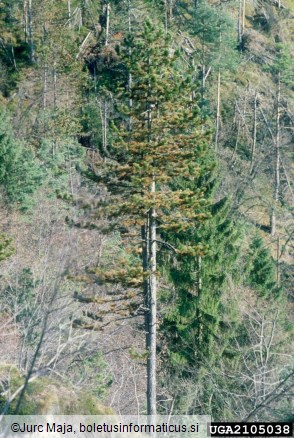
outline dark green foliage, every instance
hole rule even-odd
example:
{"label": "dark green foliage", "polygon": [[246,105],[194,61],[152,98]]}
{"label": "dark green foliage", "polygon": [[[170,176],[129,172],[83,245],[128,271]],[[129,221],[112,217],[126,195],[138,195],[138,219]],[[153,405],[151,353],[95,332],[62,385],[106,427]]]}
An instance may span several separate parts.
{"label": "dark green foliage", "polygon": [[[247,311],[242,318],[239,305],[229,288],[247,290],[246,285],[258,292],[261,300],[267,299],[269,306],[274,306],[277,297],[281,298],[281,291],[277,288],[275,280],[275,265],[261,236],[255,235],[245,256],[241,245],[244,238],[244,230],[231,216],[230,202],[224,199],[210,207],[211,218],[201,225],[194,236],[195,241],[203,242],[207,245],[201,258],[190,259],[186,257],[177,260],[172,268],[168,271],[175,289],[168,297],[166,292],[162,294],[163,308],[168,303],[161,326],[163,347],[162,358],[164,365],[164,379],[174,400],[174,409],[178,414],[199,412],[199,403],[205,408],[203,412],[212,414],[216,418],[234,419],[234,402],[226,395],[227,391],[247,395],[253,391],[249,375],[245,385],[238,385],[236,381],[227,378],[219,369],[226,370],[233,375],[246,374],[248,366],[257,373],[258,366],[251,338],[262,329],[259,323],[249,318]],[[291,328],[281,313],[279,317],[279,328],[289,340]],[[278,341],[270,358],[275,361],[275,352],[283,350],[283,340],[277,335]],[[270,329],[275,326],[275,316],[272,312],[272,319],[266,323],[265,330],[270,340]],[[248,318],[256,324],[256,332],[252,331]],[[263,304],[258,302],[261,309],[257,315],[261,318]],[[248,395],[248,411],[252,403]],[[250,300],[250,295],[244,301]],[[265,384],[271,385],[270,380]],[[252,311],[254,316],[255,305]]]}
{"label": "dark green foliage", "polygon": [[12,243],[12,239],[8,238],[5,234],[0,234],[0,261],[4,260],[9,257],[14,253],[14,248]]}
{"label": "dark green foliage", "polygon": [[[208,210],[210,218],[194,230],[188,239],[203,247],[203,252],[196,257],[185,256],[178,257],[169,271],[171,279],[177,293],[174,305],[166,313],[162,328],[167,337],[171,336],[169,347],[171,356],[175,354],[177,358],[187,365],[191,366],[196,363],[200,364],[203,358],[214,357],[215,353],[222,355],[224,351],[214,348],[220,337],[224,338],[228,329],[225,321],[230,315],[231,323],[234,319],[234,309],[227,309],[222,302],[222,297],[232,276],[236,282],[240,276],[238,272],[238,256],[240,248],[241,229],[230,216],[230,204],[228,200],[224,199],[212,205]],[[178,235],[179,240],[187,240],[187,234]],[[229,333],[232,334],[232,326]],[[179,369],[175,369],[176,374]]]}
{"label": "dark green foliage", "polygon": [[[174,257],[173,266],[165,268],[172,284],[171,293],[162,292],[163,319],[161,327],[163,349],[162,356],[165,383],[163,385],[168,387],[173,399],[173,409],[179,414],[209,413],[218,418],[224,413],[221,397],[216,394],[211,402],[215,388],[223,386],[223,382],[216,371],[221,361],[235,362],[236,352],[231,346],[240,326],[240,317],[235,303],[231,298],[230,288],[240,282],[242,277],[241,256],[241,248],[244,229],[232,216],[230,199],[224,198],[217,202],[210,201],[211,205],[207,207],[207,220],[201,224],[191,233],[174,234],[172,238],[184,241],[192,241],[203,248],[202,252],[195,257],[183,256]],[[216,186],[215,182],[202,180],[197,183],[207,186],[207,195],[214,199]]]}
{"label": "dark green foliage", "polygon": [[0,80],[0,91],[6,96],[10,95],[11,91],[15,88],[20,78],[20,69],[24,67],[28,63],[29,57],[28,44],[23,41],[21,33],[22,31],[22,26],[19,18],[21,17],[20,6],[20,2],[16,0],[3,0],[0,4],[0,25],[1,33],[0,56],[0,78],[6,76],[3,82]]}
{"label": "dark green foliage", "polygon": [[290,88],[288,89],[294,90],[294,86],[293,57],[290,47],[288,45],[281,43],[277,43],[275,47],[276,55],[273,64],[269,66],[267,65],[264,66],[264,70],[272,73],[276,78],[280,75],[280,82],[285,86]]}
{"label": "dark green foliage", "polygon": [[191,54],[195,68],[194,79],[200,88],[201,96],[200,105],[203,115],[207,115],[212,116],[213,111],[212,107],[215,96],[211,99],[212,94],[207,91],[215,83],[219,71],[220,72],[222,84],[231,79],[232,73],[237,67],[239,60],[239,56],[236,47],[236,39],[234,29],[235,24],[229,15],[222,6],[217,8],[205,0],[200,0],[194,3],[192,2],[180,2],[179,9],[180,13],[185,19],[185,27],[193,38],[195,38],[195,47]]}
{"label": "dark green foliage", "polygon": [[257,234],[253,238],[250,245],[249,250],[247,257],[247,262],[246,267],[248,283],[251,287],[258,291],[262,296],[267,296],[274,295],[278,293],[278,289],[276,285],[276,281],[275,274],[276,269],[275,264],[270,254],[270,250],[266,247],[262,238]]}
{"label": "dark green foliage", "polygon": [[236,48],[235,37],[233,29],[234,24],[228,13],[222,8],[217,8],[208,3],[206,0],[201,0],[197,2],[197,6],[192,5],[190,1],[188,4],[183,4],[184,10],[188,13],[187,18],[186,27],[191,35],[198,37],[199,50],[194,53],[197,61],[207,66],[220,67],[228,71],[235,66],[238,59]]}
{"label": "dark green foliage", "polygon": [[4,192],[4,199],[11,203],[21,203],[23,208],[28,208],[31,200],[31,196],[39,186],[41,182],[41,173],[35,156],[31,148],[16,138],[13,134],[8,113],[2,106],[0,109],[0,185]]}

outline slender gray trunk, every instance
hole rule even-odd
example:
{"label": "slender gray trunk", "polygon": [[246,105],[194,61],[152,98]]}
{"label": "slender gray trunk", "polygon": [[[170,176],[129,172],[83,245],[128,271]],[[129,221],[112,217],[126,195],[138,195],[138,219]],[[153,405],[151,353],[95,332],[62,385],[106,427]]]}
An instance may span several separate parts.
{"label": "slender gray trunk", "polygon": [[251,154],[251,158],[250,173],[253,171],[255,155],[256,148],[257,132],[257,103],[258,99],[257,98],[258,96],[256,91],[254,98],[254,113],[253,128],[253,132],[252,137],[253,135],[252,141]]}
{"label": "slender gray trunk", "polygon": [[[56,63],[54,60],[53,67],[53,101],[54,111],[56,111],[57,107],[57,74],[56,67]],[[57,144],[56,137],[54,134],[54,138],[52,144],[52,156],[54,157],[56,152]]]}
{"label": "slender gray trunk", "polygon": [[58,109],[57,108],[57,74],[56,65],[56,61],[54,61],[53,66],[53,100],[54,110]]}
{"label": "slender gray trunk", "polygon": [[278,237],[277,240],[277,247],[276,264],[276,279],[277,285],[279,288],[280,284],[280,237]]}
{"label": "slender gray trunk", "polygon": [[[131,96],[132,86],[132,74],[129,70],[128,77],[128,90],[130,94],[129,99],[129,106],[130,112],[131,112],[133,105],[133,101]],[[128,31],[130,35],[131,33],[132,28],[131,17],[131,2],[132,1],[128,0]],[[128,121],[128,130],[131,131],[132,127],[131,116],[131,114]],[[130,46],[128,52],[129,57],[131,58],[132,51]]]}
{"label": "slender gray trunk", "polygon": [[28,17],[27,4],[27,0],[24,0],[23,3],[23,28],[25,40],[26,43],[28,43]]}
{"label": "slender gray trunk", "polygon": [[239,45],[241,45],[244,33],[245,28],[245,24],[246,6],[246,0],[239,0],[238,20],[238,41]]}
{"label": "slender gray trunk", "polygon": [[201,256],[197,256],[197,282],[196,286],[197,290],[198,302],[196,310],[196,314],[197,332],[197,345],[198,347],[195,352],[195,356],[196,358],[199,353],[202,341],[202,332],[201,315],[199,307],[199,303],[201,294],[202,286],[202,260]]}
{"label": "slender gray trunk", "polygon": [[217,90],[217,100],[216,119],[216,123],[215,142],[215,148],[217,151],[218,147],[219,132],[220,122],[220,92],[221,80],[221,76],[220,67],[218,70]]}
{"label": "slender gray trunk", "polygon": [[67,0],[67,4],[68,18],[69,27],[71,27],[71,0]]}
{"label": "slender gray trunk", "polygon": [[46,111],[47,107],[47,64],[45,61],[44,67],[44,71],[43,88],[43,110]]}
{"label": "slender gray trunk", "polygon": [[110,5],[111,4],[107,3],[106,8],[106,20],[105,37],[105,46],[107,46],[109,41],[109,34],[110,18]]}
{"label": "slender gray trunk", "polygon": [[[201,91],[202,105],[203,103],[205,91],[206,72],[205,61],[205,35],[203,30],[202,35],[202,40],[201,59],[202,77],[201,79],[202,81]],[[202,22],[202,25],[204,30],[204,28],[204,22]]]}
{"label": "slender gray trunk", "polygon": [[[156,416],[156,351],[157,329],[156,322],[157,324],[157,291],[156,266],[157,262],[156,258],[157,254],[156,233],[156,212],[154,208],[151,208],[149,212],[149,287],[149,321],[147,347],[148,347],[147,370],[147,415]],[[153,180],[151,187],[151,196],[155,194],[155,180]]]}
{"label": "slender gray trunk", "polygon": [[30,61],[33,63],[35,63],[35,52],[33,36],[33,21],[32,4],[32,0],[28,0],[28,6],[29,24],[29,37],[30,55]]}
{"label": "slender gray trunk", "polygon": [[165,35],[167,35],[168,29],[168,7],[167,0],[164,0],[164,16],[165,14],[164,20],[165,26],[164,24],[165,30]]}
{"label": "slender gray trunk", "polygon": [[102,147],[104,155],[106,156],[108,155],[107,146],[107,132],[108,128],[107,111],[107,103],[106,96],[103,100],[103,110],[102,107],[102,102],[100,105],[101,109],[101,113],[102,131]]}
{"label": "slender gray trunk", "polygon": [[11,53],[12,57],[13,65],[15,69],[16,70],[17,70],[17,66],[16,61],[14,49],[13,45],[11,45]]}
{"label": "slender gray trunk", "polygon": [[273,237],[276,233],[276,209],[278,202],[279,198],[280,182],[280,126],[281,104],[281,74],[279,71],[278,76],[278,80],[277,103],[276,126],[275,156],[275,173],[274,188],[273,205],[271,215],[271,234]]}
{"label": "slender gray trunk", "polygon": [[202,64],[202,85],[201,89],[202,101],[204,100],[205,89],[206,81],[206,69],[204,64]]}
{"label": "slender gray trunk", "polygon": [[149,342],[149,315],[150,311],[149,298],[149,286],[148,279],[147,274],[148,276],[149,256],[148,238],[149,232],[149,223],[148,218],[146,224],[141,227],[142,251],[142,256],[143,278],[143,290],[144,294],[145,324],[146,345],[146,349],[148,352],[150,347]]}
{"label": "slender gray trunk", "polygon": [[239,4],[238,17],[238,44],[240,45],[242,41],[242,24],[241,20],[242,12],[242,0],[239,0]]}
{"label": "slender gray trunk", "polygon": [[246,5],[246,0],[243,0],[242,11],[242,15],[241,26],[242,38],[245,30],[245,21]]}
{"label": "slender gray trunk", "polygon": [[[147,355],[147,415],[154,416],[156,415],[156,357],[157,329],[156,323],[157,321],[157,282],[156,275],[157,261],[156,218],[156,213],[155,208],[153,205],[148,212],[147,216],[148,226],[148,249],[149,253],[148,268],[149,275],[148,280],[149,284],[148,291],[148,325],[146,345]],[[151,82],[149,79],[148,86],[148,90],[147,111],[148,117],[147,121],[148,125],[148,142],[150,145],[152,134],[152,110],[149,101],[151,93]],[[150,189],[150,196],[153,201],[155,201],[156,186],[155,181],[155,174],[153,177]],[[149,69],[151,66],[151,61],[149,58]]]}
{"label": "slender gray trunk", "polygon": [[200,256],[197,257],[198,271],[198,295],[199,297],[202,289],[202,257]]}
{"label": "slender gray trunk", "polygon": [[84,25],[85,23],[85,0],[81,0],[80,13],[80,25],[79,25],[80,27]]}
{"label": "slender gray trunk", "polygon": [[238,124],[237,131],[236,139],[233,153],[231,158],[232,166],[234,166],[235,165],[237,152],[239,142],[240,132],[241,125],[240,120],[238,120]]}

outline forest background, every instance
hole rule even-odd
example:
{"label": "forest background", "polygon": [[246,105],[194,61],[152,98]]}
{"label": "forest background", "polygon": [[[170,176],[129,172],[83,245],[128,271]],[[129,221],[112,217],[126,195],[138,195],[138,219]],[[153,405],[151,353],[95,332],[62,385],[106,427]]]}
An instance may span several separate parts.
{"label": "forest background", "polygon": [[109,413],[134,414],[147,412],[212,415],[215,420],[271,421],[293,421],[294,372],[293,367],[293,186],[294,70],[293,66],[294,0],[0,0],[0,340],[0,413]]}

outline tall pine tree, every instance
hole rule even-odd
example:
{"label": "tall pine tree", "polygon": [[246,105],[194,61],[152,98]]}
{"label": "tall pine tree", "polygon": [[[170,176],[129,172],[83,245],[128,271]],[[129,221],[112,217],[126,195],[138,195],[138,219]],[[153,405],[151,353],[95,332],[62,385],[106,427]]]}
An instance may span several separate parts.
{"label": "tall pine tree", "polygon": [[[206,202],[203,188],[191,183],[199,178],[203,171],[202,162],[207,153],[207,130],[201,117],[197,102],[193,97],[193,83],[189,69],[182,64],[180,53],[172,53],[169,36],[164,36],[163,30],[156,30],[150,22],[146,22],[142,31],[135,35],[129,35],[121,51],[120,56],[125,67],[117,84],[118,98],[116,106],[116,117],[113,127],[113,142],[109,150],[111,157],[106,159],[102,170],[95,175],[95,179],[107,188],[109,194],[98,204],[95,214],[97,218],[107,214],[111,229],[115,228],[129,235],[131,230],[134,240],[133,244],[140,247],[141,259],[141,267],[137,283],[142,285],[144,298],[147,362],[147,413],[153,416],[156,412],[157,296],[159,270],[158,265],[158,249],[164,247],[181,254],[197,255],[202,248],[192,242],[171,246],[168,241],[162,241],[160,235],[168,236],[167,231],[193,230],[197,224],[205,219],[203,208]],[[179,177],[190,184],[185,187],[177,187],[171,182]],[[111,281],[115,278],[112,271]]]}

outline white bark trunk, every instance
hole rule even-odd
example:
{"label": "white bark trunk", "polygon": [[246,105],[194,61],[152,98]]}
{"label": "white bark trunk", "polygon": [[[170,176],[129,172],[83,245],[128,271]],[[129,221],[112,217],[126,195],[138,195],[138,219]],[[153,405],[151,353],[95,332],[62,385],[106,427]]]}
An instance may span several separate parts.
{"label": "white bark trunk", "polygon": [[24,0],[23,3],[23,29],[25,38],[25,42],[28,43],[28,21],[27,0]]}
{"label": "white bark trunk", "polygon": [[245,30],[245,22],[246,6],[246,0],[243,0],[242,11],[242,38]]}
{"label": "white bark trunk", "polygon": [[220,67],[218,71],[217,90],[217,100],[216,119],[216,123],[215,142],[215,148],[217,151],[218,147],[219,132],[220,122],[220,90],[221,80],[221,76]]}
{"label": "white bark trunk", "polygon": [[69,27],[71,27],[71,0],[67,0],[67,5],[68,15],[68,19]]}
{"label": "white bark trunk", "polygon": [[44,65],[44,69],[43,90],[43,110],[46,111],[47,107],[47,65],[46,61]]}
{"label": "white bark trunk", "polygon": [[28,6],[29,24],[29,37],[30,55],[30,60],[33,64],[35,61],[35,53],[33,35],[33,21],[32,4],[32,0],[28,0]]}
{"label": "white bark trunk", "polygon": [[254,111],[253,130],[253,134],[251,152],[251,158],[250,173],[253,171],[255,155],[256,148],[257,132],[257,93],[255,93],[254,102]]}
{"label": "white bark trunk", "polygon": [[56,63],[54,60],[53,67],[53,100],[54,110],[58,109],[57,108],[57,76]]}
{"label": "white bark trunk", "polygon": [[281,75],[279,71],[278,76],[278,80],[277,103],[276,127],[275,157],[275,176],[274,187],[273,206],[271,214],[271,234],[273,237],[276,233],[276,209],[278,202],[279,198],[280,184],[280,125],[281,103],[280,104],[281,96]]}
{"label": "white bark trunk", "polygon": [[[150,273],[149,278],[149,313],[148,342],[149,352],[148,350],[147,369],[147,415],[156,415],[156,347],[157,329],[156,325],[157,319],[157,291],[156,266],[157,262],[156,258],[157,254],[156,233],[156,212],[154,208],[151,208],[149,212],[149,253],[150,257],[149,262],[149,269]],[[155,179],[151,186],[151,197],[155,192]]]}
{"label": "white bark trunk", "polygon": [[110,18],[110,7],[109,3],[107,3],[106,8],[106,22],[105,39],[105,46],[107,46],[109,41],[109,34]]}
{"label": "white bark trunk", "polygon": [[242,13],[242,0],[239,0],[239,4],[238,17],[238,44],[240,45],[242,41],[242,23],[241,19]]}

